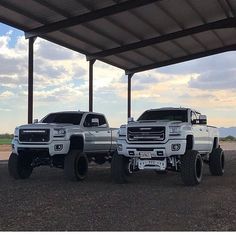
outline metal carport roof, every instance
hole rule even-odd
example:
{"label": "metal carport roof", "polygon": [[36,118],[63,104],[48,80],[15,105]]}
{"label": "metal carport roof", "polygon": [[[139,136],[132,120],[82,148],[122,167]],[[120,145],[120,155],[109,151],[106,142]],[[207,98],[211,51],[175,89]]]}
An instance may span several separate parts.
{"label": "metal carport roof", "polygon": [[[97,59],[125,70],[131,80],[132,74],[142,71],[219,53],[236,49],[236,1],[232,0],[112,0],[26,0],[22,1],[16,0],[0,0],[0,21],[24,31],[26,38],[33,39],[38,36],[86,55],[92,69],[93,61]],[[92,76],[90,80],[92,85]],[[130,91],[130,83],[128,87]]]}
{"label": "metal carport roof", "polygon": [[203,1],[195,0],[102,0],[97,1],[93,0],[26,0],[22,1],[16,0],[0,0],[0,20],[4,23],[9,24],[26,32],[26,37],[39,36],[66,47],[87,55],[88,59],[95,58],[125,70],[128,74],[180,62],[209,55],[236,49],[236,20],[235,16],[236,10],[236,1],[230,0],[207,0]]}

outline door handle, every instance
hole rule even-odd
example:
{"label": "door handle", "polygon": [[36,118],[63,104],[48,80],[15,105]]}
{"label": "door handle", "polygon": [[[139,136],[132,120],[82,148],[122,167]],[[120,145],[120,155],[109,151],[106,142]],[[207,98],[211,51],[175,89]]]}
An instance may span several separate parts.
{"label": "door handle", "polygon": [[112,132],[108,130],[107,133],[111,133]]}
{"label": "door handle", "polygon": [[198,129],[201,131],[202,131],[202,129]]}

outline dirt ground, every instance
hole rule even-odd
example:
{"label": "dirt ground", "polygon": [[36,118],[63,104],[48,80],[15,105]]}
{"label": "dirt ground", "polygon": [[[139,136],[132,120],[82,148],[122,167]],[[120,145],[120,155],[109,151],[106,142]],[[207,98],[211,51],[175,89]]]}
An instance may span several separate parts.
{"label": "dirt ground", "polygon": [[139,172],[133,176],[128,184],[118,185],[111,182],[109,165],[97,166],[90,167],[87,179],[81,182],[72,182],[65,180],[63,170],[46,167],[36,168],[30,178],[25,180],[15,180],[9,177],[6,162],[0,162],[0,181],[1,185],[0,192],[0,231],[7,231],[236,231],[236,151],[226,151],[226,164],[224,176],[220,177],[210,176],[208,166],[204,166],[204,174],[202,183],[194,187],[187,187],[182,184],[179,173],[170,172],[166,175],[158,174],[153,171],[145,171]]}
{"label": "dirt ground", "polygon": [[236,141],[224,141],[220,142],[220,145],[223,150],[236,150]]}
{"label": "dirt ground", "polygon": [[0,145],[0,152],[9,151],[11,150],[11,145]]}

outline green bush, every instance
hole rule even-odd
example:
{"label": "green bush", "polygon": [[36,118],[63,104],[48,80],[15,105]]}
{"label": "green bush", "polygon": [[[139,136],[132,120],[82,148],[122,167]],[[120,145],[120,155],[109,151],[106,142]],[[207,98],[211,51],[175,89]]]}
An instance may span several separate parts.
{"label": "green bush", "polygon": [[4,134],[0,134],[0,139],[13,139],[13,136],[15,135],[6,133]]}
{"label": "green bush", "polygon": [[5,133],[7,134],[0,134],[0,145],[4,145],[7,144],[7,145],[11,144],[11,142],[13,138],[13,136],[15,135],[11,134]]}
{"label": "green bush", "polygon": [[229,135],[229,136],[222,138],[220,138],[220,141],[236,141],[236,138],[233,136]]}
{"label": "green bush", "polygon": [[6,139],[0,138],[0,145],[10,145],[12,140],[13,139]]}

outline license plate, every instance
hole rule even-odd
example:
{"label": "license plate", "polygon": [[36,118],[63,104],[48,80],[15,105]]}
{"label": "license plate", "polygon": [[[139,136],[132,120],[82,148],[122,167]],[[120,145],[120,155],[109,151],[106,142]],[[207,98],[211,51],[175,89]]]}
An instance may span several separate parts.
{"label": "license plate", "polygon": [[138,164],[139,169],[149,169],[164,170],[166,169],[166,161],[150,160],[140,160],[139,159]]}
{"label": "license plate", "polygon": [[143,159],[151,159],[151,153],[149,152],[140,152],[140,158]]}

